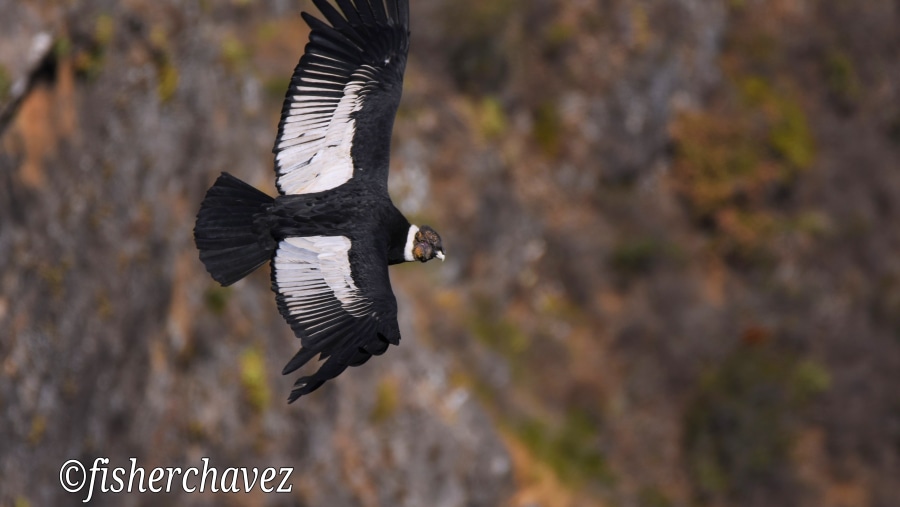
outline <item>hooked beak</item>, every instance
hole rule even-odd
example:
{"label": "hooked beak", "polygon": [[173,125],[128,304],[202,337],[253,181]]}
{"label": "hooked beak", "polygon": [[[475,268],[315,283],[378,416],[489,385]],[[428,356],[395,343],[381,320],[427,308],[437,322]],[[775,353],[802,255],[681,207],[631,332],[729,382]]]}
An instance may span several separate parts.
{"label": "hooked beak", "polygon": [[436,254],[436,257],[440,259],[443,262],[445,259],[445,255],[442,251],[438,251]]}

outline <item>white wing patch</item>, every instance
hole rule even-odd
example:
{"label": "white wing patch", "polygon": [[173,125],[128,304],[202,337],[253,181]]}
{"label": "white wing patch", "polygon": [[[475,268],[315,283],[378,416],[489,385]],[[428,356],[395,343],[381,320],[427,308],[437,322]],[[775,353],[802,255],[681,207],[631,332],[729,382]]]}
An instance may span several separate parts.
{"label": "white wing patch", "polygon": [[359,317],[367,315],[368,301],[362,297],[352,278],[348,254],[351,246],[350,240],[343,236],[289,237],[280,243],[274,259],[275,279],[278,291],[282,294],[291,314],[302,321],[306,318],[319,318],[332,313],[322,301],[323,297],[333,296],[339,301],[344,311],[352,316]]}
{"label": "white wing patch", "polygon": [[353,175],[353,161],[351,157],[352,142],[355,131],[355,122],[350,115],[361,110],[366,82],[373,80],[372,67],[364,66],[356,71],[344,87],[341,98],[320,95],[335,90],[327,88],[341,77],[323,72],[312,72],[304,77],[300,84],[292,88],[295,94],[291,98],[292,102],[275,147],[277,153],[276,158],[277,184],[280,190],[286,194],[299,194],[319,192],[337,187],[350,180]]}

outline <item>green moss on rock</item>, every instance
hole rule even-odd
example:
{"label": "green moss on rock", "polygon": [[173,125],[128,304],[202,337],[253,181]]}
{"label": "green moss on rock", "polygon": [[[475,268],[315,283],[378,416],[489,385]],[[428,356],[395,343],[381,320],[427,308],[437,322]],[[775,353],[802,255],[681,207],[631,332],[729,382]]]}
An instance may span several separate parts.
{"label": "green moss on rock", "polygon": [[271,398],[271,392],[266,377],[266,366],[264,354],[258,347],[250,347],[241,354],[239,367],[241,384],[243,388],[245,397],[250,406],[258,413],[263,411],[269,406]]}
{"label": "green moss on rock", "polygon": [[4,66],[0,65],[0,101],[5,100],[9,93],[11,89],[12,85],[12,79],[10,76],[8,70]]}
{"label": "green moss on rock", "polygon": [[538,419],[525,419],[515,427],[515,434],[536,459],[546,464],[561,481],[574,485],[586,483],[597,483],[608,484],[614,480],[607,461],[599,446],[599,431],[597,425],[586,415],[577,411],[571,411],[560,425],[553,425]]}
{"label": "green moss on rock", "polygon": [[727,256],[742,260],[760,260],[766,258],[779,222],[791,219],[779,209],[779,196],[787,194],[802,173],[813,166],[816,154],[815,141],[806,115],[796,93],[788,87],[777,87],[759,75],[749,75],[735,81],[732,95],[708,111],[682,115],[674,124],[675,151],[672,172],[676,189],[696,221],[709,227],[719,250]]}
{"label": "green moss on rock", "polygon": [[387,377],[379,382],[376,392],[376,399],[370,416],[373,423],[380,424],[393,417],[397,412],[400,402],[400,393],[398,384],[393,378]]}
{"label": "green moss on rock", "polygon": [[223,287],[216,285],[209,287],[204,294],[204,301],[206,308],[216,315],[222,315],[224,312],[231,295],[231,289],[227,287]]}
{"label": "green moss on rock", "polygon": [[724,500],[735,498],[754,488],[767,488],[790,479],[791,471],[789,456],[794,436],[802,420],[803,412],[814,398],[830,387],[830,376],[823,365],[777,346],[774,342],[764,340],[741,344],[719,365],[704,376],[697,387],[696,397],[686,412],[684,444],[689,473],[695,491],[700,498]]}

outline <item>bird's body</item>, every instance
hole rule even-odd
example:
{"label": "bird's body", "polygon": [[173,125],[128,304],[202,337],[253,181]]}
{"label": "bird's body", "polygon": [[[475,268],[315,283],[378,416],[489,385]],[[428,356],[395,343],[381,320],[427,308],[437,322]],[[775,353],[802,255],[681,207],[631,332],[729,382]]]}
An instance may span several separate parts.
{"label": "bird's body", "polygon": [[331,26],[303,12],[312,32],[286,96],[274,149],[276,182],[280,195],[273,198],[230,175],[222,174],[206,194],[195,225],[195,239],[202,261],[215,280],[228,286],[270,261],[272,285],[279,310],[303,345],[282,371],[291,373],[317,355],[325,362],[314,374],[298,379],[289,401],[315,390],[326,381],[399,343],[396,302],[388,274],[389,264],[444,257],[440,236],[429,227],[411,225],[390,200],[387,188],[391,134],[400,97],[409,41],[407,0],[337,0],[339,11],[323,0],[313,0]]}
{"label": "bird's body", "polygon": [[266,214],[267,224],[273,237],[280,239],[297,236],[311,236],[325,234],[334,234],[346,236],[352,240],[359,239],[374,233],[373,240],[389,248],[389,264],[397,264],[405,261],[403,251],[411,225],[404,216],[392,203],[386,189],[375,188],[355,181],[351,181],[335,189],[313,194],[286,195],[277,197]]}

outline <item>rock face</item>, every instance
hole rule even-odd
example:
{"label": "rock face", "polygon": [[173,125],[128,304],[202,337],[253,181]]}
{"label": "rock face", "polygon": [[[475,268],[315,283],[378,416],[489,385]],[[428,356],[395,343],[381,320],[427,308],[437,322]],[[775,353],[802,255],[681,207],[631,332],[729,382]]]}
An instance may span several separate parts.
{"label": "rock face", "polygon": [[276,0],[213,2],[0,0],[0,444],[0,506],[79,503],[87,493],[66,494],[58,482],[63,462],[108,457],[112,467],[200,467],[293,467],[292,492],[284,494],[101,494],[95,488],[93,503],[104,505],[515,506],[892,506],[900,496],[900,415],[896,393],[900,363],[900,228],[900,87],[900,7],[896,2],[629,0],[578,1],[426,0],[412,2],[413,46],[394,137],[391,192],[414,222],[434,225],[444,238],[448,262],[391,268],[401,312],[402,344],[289,407],[285,401],[293,379],[277,374],[299,345],[276,311],[266,267],[230,289],[218,288],[204,271],[190,237],[194,216],[206,188],[225,170],[273,194],[271,147],[285,88],[307,36],[298,12],[313,3]]}

